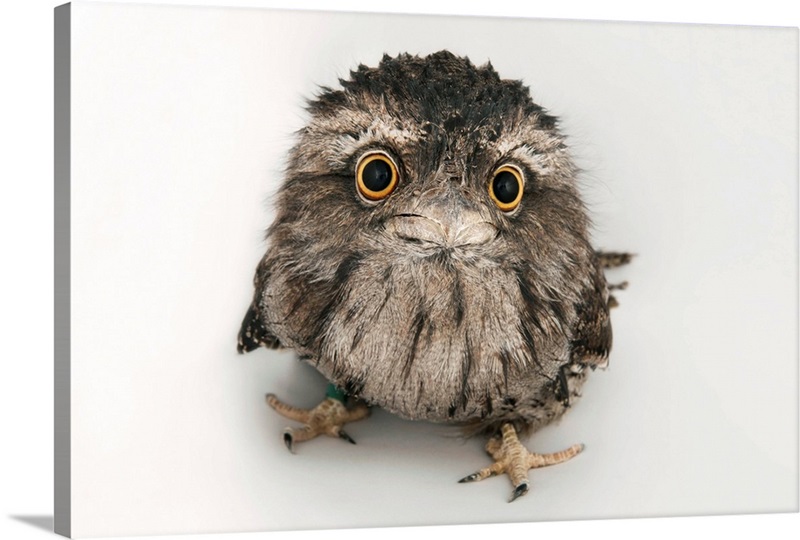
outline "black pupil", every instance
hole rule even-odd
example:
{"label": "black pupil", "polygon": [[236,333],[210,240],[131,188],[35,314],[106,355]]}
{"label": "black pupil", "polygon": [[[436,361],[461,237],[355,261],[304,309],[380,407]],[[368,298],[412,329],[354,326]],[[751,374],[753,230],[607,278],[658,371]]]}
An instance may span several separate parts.
{"label": "black pupil", "polygon": [[505,204],[511,203],[517,199],[520,191],[520,185],[516,176],[512,173],[508,171],[502,171],[494,177],[493,186],[492,186],[494,194],[498,201]]}
{"label": "black pupil", "polygon": [[384,190],[391,184],[392,178],[392,169],[390,165],[381,158],[371,160],[363,169],[362,174],[363,185],[369,190],[375,192],[379,192]]}

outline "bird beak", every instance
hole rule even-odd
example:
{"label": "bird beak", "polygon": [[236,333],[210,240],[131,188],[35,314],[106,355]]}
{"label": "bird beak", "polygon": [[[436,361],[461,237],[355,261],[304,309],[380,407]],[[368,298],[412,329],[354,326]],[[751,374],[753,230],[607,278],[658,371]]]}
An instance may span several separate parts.
{"label": "bird beak", "polygon": [[420,195],[410,211],[396,214],[386,222],[386,231],[404,240],[417,243],[431,244],[447,248],[473,246],[486,244],[497,236],[498,230],[493,224],[485,220],[481,213],[471,208],[461,195],[450,189],[443,191],[439,190]]}

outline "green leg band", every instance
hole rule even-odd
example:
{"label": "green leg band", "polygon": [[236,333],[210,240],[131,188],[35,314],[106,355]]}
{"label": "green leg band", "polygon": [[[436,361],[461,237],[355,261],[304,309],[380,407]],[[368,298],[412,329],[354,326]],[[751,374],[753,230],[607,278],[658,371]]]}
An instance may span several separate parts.
{"label": "green leg band", "polygon": [[344,404],[346,403],[346,396],[345,392],[332,383],[329,383],[326,389],[326,397],[334,399],[339,401]]}

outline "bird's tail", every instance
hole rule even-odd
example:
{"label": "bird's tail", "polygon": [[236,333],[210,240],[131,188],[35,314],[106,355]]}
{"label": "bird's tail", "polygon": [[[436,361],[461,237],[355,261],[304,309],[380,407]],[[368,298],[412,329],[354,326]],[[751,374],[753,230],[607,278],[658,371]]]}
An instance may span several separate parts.
{"label": "bird's tail", "polygon": [[[598,250],[594,252],[599,262],[600,266],[604,270],[625,265],[631,262],[635,254],[624,252],[605,252]],[[628,285],[627,281],[614,284],[608,284],[609,291],[626,289]],[[613,294],[608,296],[608,308],[618,307],[619,303]]]}
{"label": "bird's tail", "polygon": [[604,252],[599,250],[594,252],[600,263],[601,267],[605,269],[618,267],[630,263],[635,254],[623,252]]}

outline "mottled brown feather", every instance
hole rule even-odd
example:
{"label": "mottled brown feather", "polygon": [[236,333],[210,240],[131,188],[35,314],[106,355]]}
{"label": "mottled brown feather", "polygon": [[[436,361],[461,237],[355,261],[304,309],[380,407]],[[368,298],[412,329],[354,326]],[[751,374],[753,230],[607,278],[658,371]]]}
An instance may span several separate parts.
{"label": "mottled brown feather", "polygon": [[[589,221],[575,181],[578,174],[556,118],[532,101],[528,88],[518,81],[501,79],[491,65],[477,66],[444,50],[425,57],[406,55],[384,58],[378,67],[359,66],[337,89],[323,87],[309,105],[309,122],[298,134],[278,196],[276,217],[268,232],[269,248],[256,272],[254,299],[244,319],[238,346],[243,353],[259,346],[287,346],[347,392],[404,417],[465,425],[473,432],[495,433],[508,422],[520,433],[532,431],[558,418],[576,398],[589,370],[605,364],[611,347],[608,289],[601,268],[625,261],[624,253],[597,257],[589,242]],[[382,201],[368,201],[358,195],[354,174],[361,156],[378,150],[394,162],[400,178],[394,191]],[[525,176],[521,201],[514,211],[502,211],[488,193],[495,170],[509,163]]]}

